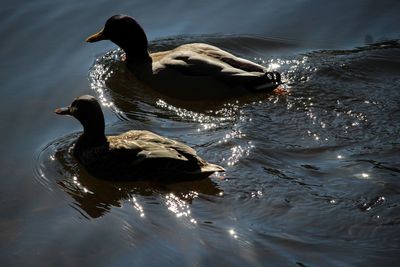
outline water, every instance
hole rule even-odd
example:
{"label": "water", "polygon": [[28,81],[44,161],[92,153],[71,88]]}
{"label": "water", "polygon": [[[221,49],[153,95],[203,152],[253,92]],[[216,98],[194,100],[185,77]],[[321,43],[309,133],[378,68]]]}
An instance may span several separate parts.
{"label": "water", "polygon": [[[360,1],[326,2],[298,1],[290,4],[279,1],[257,1],[250,5],[229,1],[195,4],[184,1],[175,1],[161,7],[159,1],[116,4],[100,1],[90,3],[39,0],[31,3],[15,2],[4,3],[1,11],[1,115],[0,134],[3,141],[1,151],[0,266],[66,265],[113,266],[330,266],[398,266],[400,259],[399,211],[400,143],[400,48],[398,31],[400,4],[396,1]],[[105,18],[116,13],[127,13],[135,16],[147,31],[153,52],[189,42],[201,41],[217,45],[241,56],[282,72],[288,90],[286,94],[253,95],[223,102],[181,102],[135,86],[125,66],[120,61],[121,52],[111,43],[84,44],[84,39],[103,25]],[[96,94],[103,102],[109,135],[133,129],[147,129],[184,142],[195,148],[203,158],[222,165],[228,170],[224,175],[197,182],[163,185],[152,183],[113,183],[92,178],[70,157],[69,148],[81,130],[76,120],[54,116],[53,109],[68,104],[80,94]]]}

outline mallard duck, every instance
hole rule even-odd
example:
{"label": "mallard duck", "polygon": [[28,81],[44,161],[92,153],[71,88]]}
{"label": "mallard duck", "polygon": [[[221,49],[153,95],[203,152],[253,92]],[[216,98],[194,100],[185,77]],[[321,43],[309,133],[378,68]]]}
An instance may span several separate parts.
{"label": "mallard duck", "polygon": [[201,179],[209,176],[215,172],[222,172],[225,170],[220,166],[209,163],[198,156],[195,150],[184,144],[161,136],[146,130],[133,130],[114,136],[105,136],[105,125],[103,113],[99,104],[95,97],[88,95],[84,95],[75,99],[70,106],[56,109],[55,113],[61,115],[70,115],[76,118],[82,125],[84,129],[83,133],[76,142],[73,149],[73,155],[82,166],[92,175],[96,177],[114,180],[168,180],[176,181]]}
{"label": "mallard duck", "polygon": [[127,65],[137,78],[152,88],[167,95],[183,99],[206,99],[210,97],[226,97],[244,94],[249,91],[271,91],[281,84],[281,75],[277,72],[268,72],[265,67],[245,59],[236,56],[217,47],[203,43],[193,43],[181,45],[172,50],[153,53],[149,54],[147,37],[144,31],[134,18],[124,15],[114,15],[107,20],[103,29],[85,40],[90,43],[102,40],[109,40],[116,44],[125,52]]}

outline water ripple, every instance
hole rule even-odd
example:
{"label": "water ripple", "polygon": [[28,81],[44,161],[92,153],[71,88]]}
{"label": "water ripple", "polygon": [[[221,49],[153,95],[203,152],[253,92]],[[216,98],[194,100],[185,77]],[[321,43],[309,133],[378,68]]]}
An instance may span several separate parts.
{"label": "water ripple", "polygon": [[51,142],[40,149],[36,156],[36,162],[34,170],[36,181],[48,191],[55,193],[61,190],[68,194],[74,200],[72,206],[76,210],[86,218],[97,218],[102,216],[109,212],[113,207],[125,207],[124,203],[130,203],[134,210],[138,213],[139,217],[145,217],[145,207],[139,203],[141,202],[141,197],[166,194],[169,199],[167,206],[171,207],[171,203],[176,202],[179,207],[186,202],[195,199],[200,194],[211,195],[218,195],[221,191],[214,182],[209,179],[193,182],[187,182],[166,184],[154,182],[116,182],[98,179],[89,175],[76,161],[72,155],[73,144],[79,134],[75,133]]}
{"label": "water ripple", "polygon": [[[184,226],[179,230],[206,231],[208,241],[216,236],[241,248],[253,251],[253,245],[266,244],[276,251],[285,251],[289,243],[297,248],[320,246],[322,239],[327,249],[341,249],[351,244],[356,244],[367,250],[378,247],[398,250],[399,203],[399,157],[400,141],[399,136],[400,100],[398,71],[400,50],[396,44],[377,44],[349,50],[312,51],[307,53],[283,55],[261,55],[242,47],[228,50],[264,65],[271,70],[281,71],[286,93],[250,95],[222,103],[185,103],[168,99],[148,89],[129,88],[132,82],[121,59],[122,51],[112,51],[96,62],[90,73],[90,80],[99,79],[91,85],[95,91],[101,90],[106,100],[112,102],[111,108],[118,109],[117,115],[126,120],[128,125],[141,124],[167,136],[174,136],[196,148],[200,154],[210,161],[223,164],[227,171],[223,176],[214,180],[220,190],[206,196],[198,190],[186,190],[185,194],[193,194],[190,200],[174,191],[163,194],[157,201],[172,218],[169,222]],[[155,50],[162,49],[184,43],[187,39],[170,39],[153,43]],[[151,217],[150,206],[139,200],[133,207],[138,215],[144,213],[146,219]],[[217,39],[228,48],[231,40]],[[162,224],[156,224],[160,229],[164,229]]]}

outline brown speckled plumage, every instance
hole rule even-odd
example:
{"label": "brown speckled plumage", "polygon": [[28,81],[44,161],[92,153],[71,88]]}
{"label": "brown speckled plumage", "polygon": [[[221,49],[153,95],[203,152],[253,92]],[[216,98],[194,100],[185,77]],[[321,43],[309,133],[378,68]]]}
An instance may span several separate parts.
{"label": "brown speckled plumage", "polygon": [[115,180],[165,180],[172,181],[201,179],[207,177],[213,173],[224,171],[222,167],[209,163],[198,156],[195,150],[184,144],[145,130],[134,130],[123,133],[119,135],[105,137],[104,132],[104,120],[100,106],[95,98],[90,96],[82,96],[74,100],[70,107],[55,110],[57,114],[66,114],[71,115],[78,119],[84,127],[84,132],[78,139],[74,147],[73,153],[78,162],[84,166],[90,174],[96,177]]}

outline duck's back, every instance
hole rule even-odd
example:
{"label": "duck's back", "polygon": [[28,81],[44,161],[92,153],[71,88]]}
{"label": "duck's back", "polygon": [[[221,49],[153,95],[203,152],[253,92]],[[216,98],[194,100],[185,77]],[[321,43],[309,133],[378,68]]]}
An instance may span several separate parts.
{"label": "duck's back", "polygon": [[[248,93],[248,90],[262,83],[266,80],[264,76],[267,68],[242,58],[237,57],[228,52],[211,45],[200,43],[193,43],[180,46],[172,50],[160,52],[152,53],[152,70],[145,75],[142,75],[142,70],[138,68],[134,71],[138,76],[144,80],[153,88],[168,95],[172,95],[178,98],[187,99],[222,98],[238,96]],[[149,77],[148,73],[153,73]]]}
{"label": "duck's back", "polygon": [[237,72],[246,72],[263,73],[267,70],[263,66],[242,58],[236,56],[215,46],[203,43],[192,43],[183,45],[182,45],[172,50],[168,51],[159,52],[151,54],[153,61],[168,65],[179,67],[180,66],[184,67],[191,71],[195,75],[210,75],[209,71],[213,72],[213,71],[217,72],[224,69],[231,69]]}

